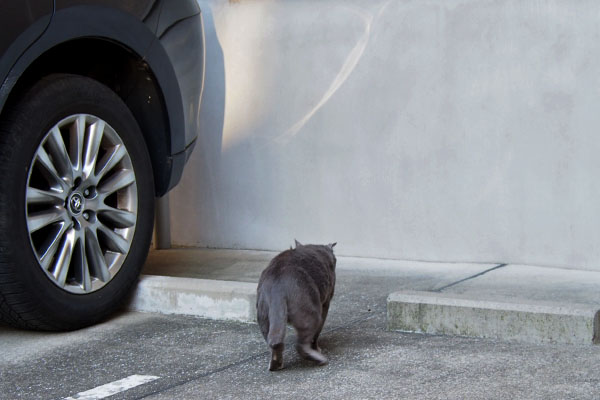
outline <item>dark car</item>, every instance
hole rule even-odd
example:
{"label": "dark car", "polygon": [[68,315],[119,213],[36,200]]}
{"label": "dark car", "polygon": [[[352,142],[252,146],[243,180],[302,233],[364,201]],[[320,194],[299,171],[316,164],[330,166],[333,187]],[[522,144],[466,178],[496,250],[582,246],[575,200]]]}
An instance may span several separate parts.
{"label": "dark car", "polygon": [[197,136],[199,111],[204,72],[204,37],[200,10],[196,0],[0,0],[0,246],[0,319],[17,327],[47,330],[75,329],[100,321],[118,308],[134,287],[147,254],[153,228],[154,198],[162,196],[177,184]]}

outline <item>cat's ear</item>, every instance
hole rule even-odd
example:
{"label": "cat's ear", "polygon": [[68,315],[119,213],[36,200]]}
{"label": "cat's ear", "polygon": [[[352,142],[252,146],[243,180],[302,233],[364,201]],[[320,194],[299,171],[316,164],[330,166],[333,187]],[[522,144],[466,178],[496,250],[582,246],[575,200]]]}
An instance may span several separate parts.
{"label": "cat's ear", "polygon": [[302,244],[295,239],[295,244],[296,248],[303,246]]}
{"label": "cat's ear", "polygon": [[332,249],[336,246],[337,242],[333,242],[335,243],[331,243],[328,245],[330,248],[330,249],[334,250]]}

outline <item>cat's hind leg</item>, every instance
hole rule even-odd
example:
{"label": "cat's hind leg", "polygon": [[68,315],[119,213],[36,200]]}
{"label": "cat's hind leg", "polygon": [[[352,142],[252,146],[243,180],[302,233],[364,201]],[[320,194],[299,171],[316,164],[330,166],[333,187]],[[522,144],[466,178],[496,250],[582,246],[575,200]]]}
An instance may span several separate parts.
{"label": "cat's hind leg", "polygon": [[[269,366],[269,370],[272,371],[283,369],[283,355],[284,345],[283,341],[285,333],[285,311],[280,307],[275,306],[275,310],[270,310],[269,304],[259,293],[257,305],[257,321],[261,332],[265,340],[271,349],[271,360]],[[270,320],[270,315],[273,314],[273,321]],[[283,324],[283,330],[279,327]]]}
{"label": "cat's hind leg", "polygon": [[283,357],[284,343],[269,343],[268,339],[269,327],[269,323],[268,318],[263,323],[259,323],[261,330],[265,339],[269,345],[271,349],[271,360],[269,366],[269,370],[272,371],[283,369]]}
{"label": "cat's hind leg", "polygon": [[271,347],[271,359],[270,363],[269,368],[270,371],[274,371],[278,370],[283,369],[283,355],[284,345],[285,344],[281,343]]}
{"label": "cat's hind leg", "polygon": [[313,344],[315,343],[315,338],[318,334],[322,325],[320,316],[306,314],[301,318],[299,318],[299,323],[295,324],[293,320],[292,323],[296,329],[297,333],[297,338],[296,349],[301,357],[316,362],[319,366],[326,365],[328,362],[327,358],[317,349],[313,348]]}
{"label": "cat's hind leg", "polygon": [[313,349],[313,347],[310,339],[304,339],[298,341],[296,345],[296,349],[300,355],[302,357],[308,360],[316,362],[320,366],[326,365],[328,362],[328,360],[320,351]]}
{"label": "cat's hind leg", "polygon": [[329,307],[330,303],[328,300],[323,306],[322,311],[321,322],[318,329],[315,334],[311,345],[312,349],[317,350],[315,351],[321,352],[321,350],[318,344],[318,339],[321,332],[327,316],[328,314]]}
{"label": "cat's hind leg", "polygon": [[267,343],[271,349],[271,359],[269,367],[270,371],[278,370],[283,368],[283,359],[284,341],[286,332],[287,314],[287,307],[284,299],[280,299],[277,301],[272,301],[268,307],[267,330],[266,339]]}

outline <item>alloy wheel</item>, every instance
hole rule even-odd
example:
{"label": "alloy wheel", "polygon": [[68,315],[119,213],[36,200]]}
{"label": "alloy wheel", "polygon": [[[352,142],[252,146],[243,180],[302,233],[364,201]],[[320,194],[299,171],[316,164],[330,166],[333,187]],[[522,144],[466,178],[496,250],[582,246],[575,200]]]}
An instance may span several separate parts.
{"label": "alloy wheel", "polygon": [[123,264],[129,252],[136,227],[138,200],[136,178],[129,153],[116,131],[104,120],[88,114],[76,114],[63,119],[51,128],[40,143],[34,155],[30,166],[25,198],[27,227],[31,244],[40,267],[54,284],[70,293],[84,294],[96,291],[112,280]]}

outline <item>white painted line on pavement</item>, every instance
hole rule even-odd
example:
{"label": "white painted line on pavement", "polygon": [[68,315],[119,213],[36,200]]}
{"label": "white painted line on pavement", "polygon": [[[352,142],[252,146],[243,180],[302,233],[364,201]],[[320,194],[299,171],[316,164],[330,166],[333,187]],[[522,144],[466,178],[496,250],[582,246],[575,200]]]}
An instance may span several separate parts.
{"label": "white painted line on pavement", "polygon": [[99,386],[93,389],[75,394],[74,396],[65,398],[64,400],[97,400],[102,399],[152,381],[161,378],[157,376],[141,375],[132,375],[123,379]]}

